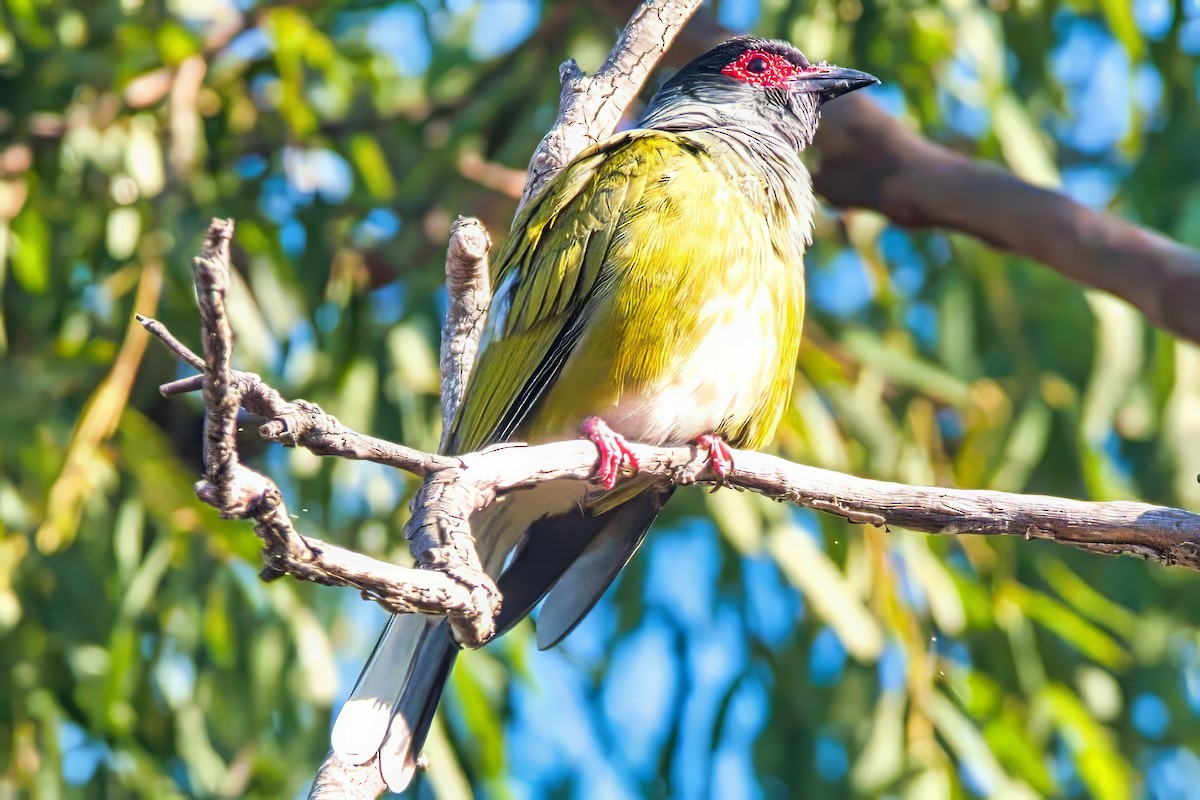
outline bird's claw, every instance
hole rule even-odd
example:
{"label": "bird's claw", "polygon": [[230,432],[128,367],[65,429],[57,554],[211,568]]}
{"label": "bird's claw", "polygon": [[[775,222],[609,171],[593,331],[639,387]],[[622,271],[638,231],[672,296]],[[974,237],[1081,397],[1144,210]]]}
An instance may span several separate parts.
{"label": "bird's claw", "polygon": [[592,416],[583,421],[580,427],[581,432],[595,445],[599,453],[593,476],[606,490],[610,490],[616,485],[623,467],[627,466],[635,472],[638,468],[638,461],[625,438],[611,429],[600,417]]}
{"label": "bird's claw", "polygon": [[713,488],[713,492],[723,483],[734,467],[733,454],[731,449],[722,437],[716,434],[703,434],[692,441],[696,447],[706,453],[705,460],[718,480],[717,484]]}

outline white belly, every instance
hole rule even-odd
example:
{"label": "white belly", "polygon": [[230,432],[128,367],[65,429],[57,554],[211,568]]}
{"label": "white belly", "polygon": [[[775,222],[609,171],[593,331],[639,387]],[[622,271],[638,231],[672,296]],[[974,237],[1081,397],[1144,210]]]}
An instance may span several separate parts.
{"label": "white belly", "polygon": [[734,295],[708,301],[699,329],[706,332],[694,343],[682,343],[675,359],[676,367],[638,396],[622,397],[615,411],[606,418],[613,427],[629,436],[651,444],[682,443],[715,430],[726,419],[755,406],[770,384],[781,337],[778,325],[777,301],[764,285]]}

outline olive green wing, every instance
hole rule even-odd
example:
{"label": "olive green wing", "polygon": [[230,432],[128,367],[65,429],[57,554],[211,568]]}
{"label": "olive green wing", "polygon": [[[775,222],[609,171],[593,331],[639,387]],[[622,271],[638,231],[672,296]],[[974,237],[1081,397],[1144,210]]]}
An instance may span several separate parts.
{"label": "olive green wing", "polygon": [[496,287],[478,357],[449,438],[451,452],[467,452],[511,438],[561,369],[581,337],[587,321],[615,268],[608,260],[609,249],[627,214],[638,205],[646,188],[662,174],[663,166],[682,146],[670,133],[642,130],[619,135],[584,151],[521,211],[492,268],[492,285]]}

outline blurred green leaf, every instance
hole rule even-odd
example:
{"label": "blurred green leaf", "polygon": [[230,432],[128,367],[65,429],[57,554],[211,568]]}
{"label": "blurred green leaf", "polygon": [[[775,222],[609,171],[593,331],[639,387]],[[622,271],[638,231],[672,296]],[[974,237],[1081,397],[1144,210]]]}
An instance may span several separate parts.
{"label": "blurred green leaf", "polygon": [[1074,757],[1080,776],[1091,795],[1106,800],[1120,800],[1133,796],[1133,771],[1115,748],[1112,733],[1096,722],[1068,687],[1053,683],[1045,689],[1042,698],[1062,737]]}
{"label": "blurred green leaf", "polygon": [[953,752],[973,773],[987,795],[1017,798],[1032,798],[1037,796],[1030,786],[1009,776],[1003,769],[980,731],[942,694],[933,691],[928,701],[928,710],[930,718],[938,732],[946,741]]}
{"label": "blurred green leaf", "polygon": [[1043,560],[1036,563],[1037,569],[1052,588],[1078,612],[1126,639],[1132,639],[1141,623],[1135,614],[1104,596],[1101,592],[1081,578],[1064,563],[1056,560]]}
{"label": "blurred green leaf", "polygon": [[1057,635],[1066,643],[1084,655],[1109,668],[1118,668],[1128,662],[1129,654],[1115,640],[1064,605],[1045,594],[1011,582],[1002,588],[999,597],[1017,605],[1026,616]]}
{"label": "blurred green leaf", "polygon": [[350,153],[369,194],[374,198],[384,200],[394,197],[396,190],[395,183],[385,155],[377,140],[367,134],[360,134],[352,137],[350,144]]}
{"label": "blurred green leaf", "polygon": [[495,704],[491,702],[474,668],[482,660],[478,658],[464,659],[452,673],[450,679],[457,697],[456,709],[463,719],[464,727],[471,737],[467,747],[475,756],[483,774],[490,779],[499,778],[504,761],[502,746],[501,722]]}
{"label": "blurred green leaf", "polygon": [[889,785],[900,775],[904,768],[904,724],[905,698],[899,692],[884,693],[878,700],[869,728],[870,734],[852,770],[850,781],[855,790],[867,794],[875,794]]}
{"label": "blurred green leaf", "polygon": [[1025,105],[1009,92],[1002,92],[997,99],[993,108],[995,130],[1005,160],[1015,174],[1032,184],[1045,187],[1058,187],[1061,183],[1061,176],[1055,164],[1055,159],[1047,143],[1048,139],[1033,121]]}
{"label": "blurred green leaf", "polygon": [[815,544],[811,535],[792,524],[780,524],[767,534],[768,550],[787,579],[805,594],[817,614],[834,629],[849,652],[862,661],[873,661],[879,657],[883,647],[883,635],[878,623],[866,610],[860,597],[850,585],[838,566]]}
{"label": "blurred green leaf", "polygon": [[1123,44],[1129,55],[1130,61],[1135,63],[1141,59],[1144,51],[1144,41],[1139,31],[1135,17],[1135,9],[1133,4],[1119,0],[1099,0],[1099,4],[1108,23],[1110,29],[1118,40]]}
{"label": "blurred green leaf", "polygon": [[955,405],[964,405],[968,398],[968,388],[963,380],[927,361],[908,355],[894,347],[890,347],[866,331],[852,330],[846,332],[843,342],[858,359],[880,371],[886,378],[901,385],[915,389],[932,398]]}
{"label": "blurred green leaf", "polygon": [[50,230],[34,205],[30,205],[12,221],[12,233],[15,240],[9,249],[14,279],[29,294],[43,294],[50,284]]}
{"label": "blurred green leaf", "polygon": [[1025,781],[1041,796],[1053,796],[1056,792],[1056,785],[1044,758],[1045,742],[1038,740],[1016,708],[1008,706],[997,716],[986,724],[983,730],[984,738],[1002,765],[1014,775]]}
{"label": "blurred green leaf", "polygon": [[181,24],[170,20],[159,26],[157,30],[157,46],[163,62],[169,65],[176,65],[199,51],[199,43],[196,36]]}
{"label": "blurred green leaf", "polygon": [[928,537],[905,532],[899,535],[900,540],[898,550],[915,579],[920,583],[926,595],[932,619],[939,629],[952,636],[961,634],[966,624],[966,613],[958,587],[945,566],[929,549]]}

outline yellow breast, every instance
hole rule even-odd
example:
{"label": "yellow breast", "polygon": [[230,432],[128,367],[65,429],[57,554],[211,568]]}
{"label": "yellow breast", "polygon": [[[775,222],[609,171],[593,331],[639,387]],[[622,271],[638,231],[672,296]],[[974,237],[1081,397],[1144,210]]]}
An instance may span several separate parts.
{"label": "yellow breast", "polygon": [[544,401],[531,417],[527,435],[534,439],[571,435],[582,418],[595,413],[627,437],[652,443],[683,443],[705,433],[717,432],[735,446],[758,447],[771,436],[789,396],[800,337],[804,296],[801,240],[782,247],[754,193],[703,158],[677,164],[635,210],[610,254],[611,263],[623,265],[604,288],[584,334]]}

